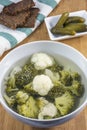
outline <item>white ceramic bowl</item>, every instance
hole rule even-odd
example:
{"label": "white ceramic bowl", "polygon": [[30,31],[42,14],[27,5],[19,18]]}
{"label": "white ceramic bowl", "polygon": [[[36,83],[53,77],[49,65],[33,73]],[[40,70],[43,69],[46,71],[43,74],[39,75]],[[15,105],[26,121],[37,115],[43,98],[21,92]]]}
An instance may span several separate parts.
{"label": "white ceramic bowl", "polygon": [[[34,42],[28,43],[17,48],[12,50],[11,52],[7,54],[1,62],[0,65],[0,101],[2,105],[6,110],[7,111],[13,116],[17,119],[21,120],[23,122],[28,124],[32,126],[39,127],[50,127],[58,125],[63,123],[69,120],[74,117],[81,112],[86,105],[87,99],[87,62],[85,57],[79,52],[75,49],[62,43],[51,41],[36,41]],[[5,88],[4,85],[4,78],[8,75],[10,71],[15,65],[19,64],[23,64],[31,54],[35,53],[36,52],[44,52],[48,53],[56,58],[56,60],[57,60],[66,67],[68,67],[75,71],[78,71],[80,74],[82,78],[82,81],[84,85],[85,91],[83,97],[82,97],[78,106],[74,111],[69,114],[59,118],[47,120],[43,120],[33,119],[22,116],[15,112],[11,109],[9,108],[4,99],[3,96]]]}

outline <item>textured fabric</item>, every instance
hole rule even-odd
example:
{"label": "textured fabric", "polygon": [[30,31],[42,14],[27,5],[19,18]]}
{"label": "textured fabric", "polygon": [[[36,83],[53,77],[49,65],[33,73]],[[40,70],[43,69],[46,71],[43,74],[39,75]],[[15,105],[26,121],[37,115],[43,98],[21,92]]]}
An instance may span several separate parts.
{"label": "textured fabric", "polygon": [[[36,20],[35,27],[33,28],[18,28],[15,30],[13,30],[5,26],[0,24],[0,57],[6,50],[10,50],[9,49],[14,47],[15,46],[23,40],[33,32],[40,24],[44,19],[58,4],[61,0],[34,0],[36,7],[37,7],[41,10],[40,11],[38,15]],[[22,0],[0,0],[0,11],[2,11],[3,7],[12,3],[15,2],[15,3],[20,1]]]}

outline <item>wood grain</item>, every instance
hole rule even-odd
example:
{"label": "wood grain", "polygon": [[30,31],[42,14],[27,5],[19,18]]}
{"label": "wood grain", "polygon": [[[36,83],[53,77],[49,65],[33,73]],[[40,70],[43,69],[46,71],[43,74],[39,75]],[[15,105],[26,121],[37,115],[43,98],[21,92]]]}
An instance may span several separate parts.
{"label": "wood grain", "polygon": [[[42,129],[44,128],[37,128],[29,126],[17,120],[7,113],[1,105],[0,106],[0,130],[87,130],[87,107],[85,107],[85,109],[78,115],[73,119],[67,122],[62,125],[57,126],[52,128]],[[65,11],[70,11],[68,12],[83,10],[87,10],[87,0],[61,0],[60,4],[51,12],[49,16],[57,15],[63,13]],[[87,56],[87,35],[81,37],[65,40],[60,41],[63,42],[63,43],[73,47],[80,51],[86,58]],[[19,46],[23,44],[26,44],[28,42],[40,40],[50,40],[48,34],[45,23],[43,22],[36,30],[33,34],[28,37],[17,46]],[[4,53],[2,57],[0,57],[0,60],[2,60],[6,54],[10,52],[8,51]]]}

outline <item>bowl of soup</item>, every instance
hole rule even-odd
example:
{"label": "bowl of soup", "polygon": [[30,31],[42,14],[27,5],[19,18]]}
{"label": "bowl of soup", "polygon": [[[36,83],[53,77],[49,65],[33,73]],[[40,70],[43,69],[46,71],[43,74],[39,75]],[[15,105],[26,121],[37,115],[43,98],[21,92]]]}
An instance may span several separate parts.
{"label": "bowl of soup", "polygon": [[87,67],[87,61],[85,57],[77,50],[61,42],[47,41],[33,41],[35,42],[27,43],[18,47],[14,49],[6,55],[3,59],[0,64],[0,71],[1,75],[0,80],[0,102],[7,112],[17,119],[27,124],[32,126],[44,128],[51,127],[62,124],[67,121],[73,118],[77,115],[83,110],[86,105],[87,101],[87,93],[86,95],[87,89],[87,75],[86,71]]}

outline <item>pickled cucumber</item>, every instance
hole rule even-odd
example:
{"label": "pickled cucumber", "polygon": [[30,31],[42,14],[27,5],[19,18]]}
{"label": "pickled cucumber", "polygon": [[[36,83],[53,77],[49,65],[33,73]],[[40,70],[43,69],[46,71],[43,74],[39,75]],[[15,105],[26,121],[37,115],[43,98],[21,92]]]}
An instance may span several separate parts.
{"label": "pickled cucumber", "polygon": [[79,16],[70,16],[72,17],[68,17],[64,24],[67,25],[65,24],[74,23],[84,23],[85,21],[85,19]]}
{"label": "pickled cucumber", "polygon": [[83,23],[71,23],[69,24],[63,28],[68,29],[69,29],[73,30],[77,32],[80,32],[87,31],[87,25]]}
{"label": "pickled cucumber", "polygon": [[59,28],[52,28],[51,31],[53,34],[57,34],[66,35],[75,35],[77,33],[75,31],[71,29]]}
{"label": "pickled cucumber", "polygon": [[55,28],[59,27],[63,27],[63,25],[68,17],[69,16],[69,12],[66,12],[62,14],[62,15],[55,26],[53,27]]}

